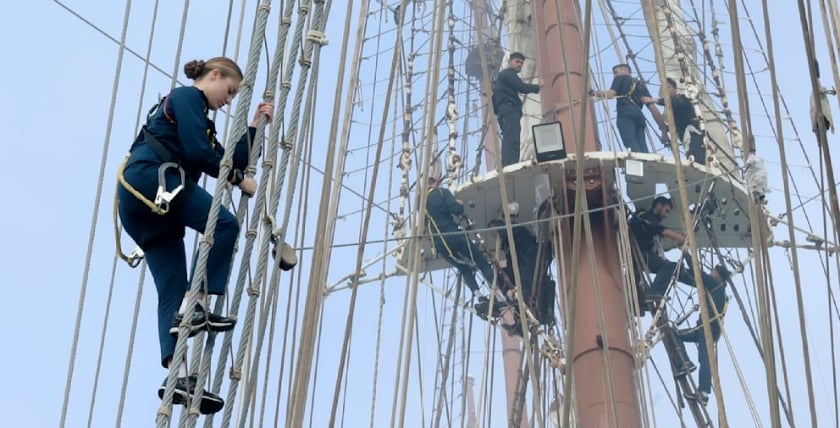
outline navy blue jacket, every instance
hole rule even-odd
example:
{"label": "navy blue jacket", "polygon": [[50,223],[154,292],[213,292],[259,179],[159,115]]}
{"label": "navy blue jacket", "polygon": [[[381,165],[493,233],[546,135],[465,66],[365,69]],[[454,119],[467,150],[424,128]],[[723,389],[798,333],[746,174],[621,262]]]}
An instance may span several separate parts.
{"label": "navy blue jacket", "polygon": [[658,216],[651,211],[647,210],[640,213],[632,215],[629,222],[629,227],[637,242],[641,251],[647,254],[656,253],[656,247],[654,243],[654,239],[662,237],[665,229]]}
{"label": "navy blue jacket", "polygon": [[[686,129],[690,125],[698,126],[693,105],[691,101],[685,95],[679,94],[671,97],[671,101],[676,131],[679,139],[682,139]],[[664,98],[658,104],[665,106]]]}
{"label": "navy blue jacket", "polygon": [[433,233],[444,232],[452,232],[460,229],[459,225],[454,221],[453,215],[461,215],[464,211],[463,205],[458,203],[453,194],[448,189],[440,188],[434,188],[428,195],[426,204],[427,216],[427,221],[433,223],[431,230]]}
{"label": "navy blue jacket", "polygon": [[615,76],[610,89],[616,92],[617,96],[616,107],[617,114],[631,113],[640,112],[642,104],[641,98],[651,96],[644,82],[638,80],[629,75],[620,75]]}
{"label": "navy blue jacket", "polygon": [[[197,182],[203,172],[217,179],[221,160],[225,152],[223,144],[216,140],[215,124],[207,116],[209,110],[208,101],[204,93],[194,86],[176,88],[162,101],[162,105],[151,115],[147,124],[147,129],[175,158],[191,179]],[[132,146],[131,155],[128,161],[128,165],[138,162],[147,162],[157,164],[164,162],[153,149],[144,141],[145,137],[142,131]],[[249,126],[249,131],[242,136],[236,145],[233,157],[233,168],[243,170],[248,166],[250,142],[254,141],[256,129]]]}
{"label": "navy blue jacket", "polygon": [[533,84],[526,84],[520,78],[517,71],[511,68],[507,68],[498,74],[498,76],[494,83],[492,99],[494,111],[498,114],[502,110],[515,109],[521,111],[522,107],[522,102],[519,95],[521,93],[539,93],[540,89],[539,85]]}

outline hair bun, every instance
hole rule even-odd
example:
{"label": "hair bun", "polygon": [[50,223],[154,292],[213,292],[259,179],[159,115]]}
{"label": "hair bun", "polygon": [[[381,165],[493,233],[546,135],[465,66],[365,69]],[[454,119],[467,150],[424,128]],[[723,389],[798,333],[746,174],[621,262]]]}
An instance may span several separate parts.
{"label": "hair bun", "polygon": [[194,80],[199,77],[203,74],[205,70],[206,62],[202,60],[193,60],[188,62],[184,65],[184,69],[185,75],[189,78]]}

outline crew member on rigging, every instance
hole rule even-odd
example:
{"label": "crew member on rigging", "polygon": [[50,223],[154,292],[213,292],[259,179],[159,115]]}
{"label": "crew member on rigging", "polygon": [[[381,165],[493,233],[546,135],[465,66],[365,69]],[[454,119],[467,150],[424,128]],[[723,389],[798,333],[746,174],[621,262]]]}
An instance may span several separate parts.
{"label": "crew member on rigging", "polygon": [[494,272],[486,257],[478,246],[468,236],[455,220],[454,216],[462,216],[464,212],[463,201],[456,199],[449,189],[440,188],[440,180],[434,177],[427,177],[428,191],[426,206],[426,222],[427,230],[437,252],[441,256],[461,273],[463,279],[474,295],[479,293],[479,288],[473,269],[476,268],[481,272],[488,284],[493,284]]}
{"label": "crew member on rigging", "polygon": [[[712,346],[716,346],[721,333],[723,317],[726,311],[726,290],[730,273],[724,265],[718,265],[708,274],[701,272],[702,281],[706,294],[706,305],[710,322],[711,333],[713,342]],[[695,343],[698,350],[698,361],[700,365],[698,375],[698,388],[696,394],[686,390],[684,397],[691,399],[695,399],[702,405],[707,404],[709,395],[711,391],[711,373],[710,358],[701,316],[695,327],[677,331],[677,336],[683,343],[688,342]]]}
{"label": "crew member on rigging", "polygon": [[502,165],[505,166],[519,162],[520,158],[520,140],[522,111],[523,105],[519,94],[538,93],[543,85],[543,80],[539,79],[539,84],[528,84],[523,82],[518,75],[522,68],[526,57],[520,52],[512,52],[509,56],[508,67],[500,72],[493,85],[492,103],[502,135],[501,154]]}
{"label": "crew member on rigging", "polygon": [[[691,101],[686,95],[677,93],[677,84],[675,80],[670,77],[666,79],[670,95],[675,128],[677,133],[678,140],[682,143],[688,139],[688,146],[687,157],[693,157],[694,161],[700,164],[705,164],[705,158],[704,135],[700,128],[700,124],[695,113],[694,107]],[[660,98],[657,103],[664,106],[665,102],[664,98]]]}
{"label": "crew member on rigging", "polygon": [[664,139],[667,126],[655,104],[657,100],[652,97],[643,81],[631,77],[631,70],[629,64],[617,64],[612,69],[614,77],[610,89],[604,90],[590,90],[590,95],[600,98],[616,98],[616,121],[619,134],[625,147],[634,152],[649,153],[645,133],[646,122],[641,106],[647,106],[663,134]]}
{"label": "crew member on rigging", "polygon": [[[662,237],[675,241],[680,245],[685,244],[685,238],[682,234],[664,226],[662,222],[668,217],[673,208],[673,203],[670,198],[663,196],[658,196],[654,200],[650,209],[632,215],[628,223],[641,253],[641,259],[645,263],[648,272],[655,274],[653,282],[645,295],[645,302],[650,310],[654,311],[659,302],[664,296],[670,283],[670,279],[677,268],[677,264],[665,258],[662,243]],[[692,284],[692,278],[682,269],[678,278],[682,282]]]}
{"label": "crew member on rigging", "polygon": [[[158,328],[162,365],[167,368],[172,362],[180,323],[187,322],[190,337],[202,330],[217,332],[232,330],[237,319],[211,313],[208,308],[208,295],[224,296],[234,245],[240,229],[237,220],[224,206],[220,209],[207,262],[207,269],[192,317],[185,321],[183,315],[187,309],[190,281],[188,277],[184,242],[185,226],[204,234],[213,197],[197,183],[203,173],[218,179],[224,148],[217,140],[215,126],[207,114],[230,104],[238,92],[243,75],[237,64],[229,58],[217,57],[206,61],[194,60],[184,65],[185,75],[194,81],[194,85],[176,88],[151,110],[146,124],[132,145],[130,154],[120,169],[118,192],[119,215],[125,230],[143,250],[158,292]],[[216,184],[230,183],[249,196],[255,192],[257,184],[253,178],[244,176],[242,172],[247,166],[259,118],[264,116],[271,120],[274,107],[268,103],[260,103],[250,128],[237,142],[233,156],[233,171]],[[180,361],[173,403],[184,404],[197,386],[195,376],[188,376],[186,361]],[[223,407],[223,399],[203,390],[200,406],[201,413],[214,413]],[[157,393],[162,396],[166,380]]]}

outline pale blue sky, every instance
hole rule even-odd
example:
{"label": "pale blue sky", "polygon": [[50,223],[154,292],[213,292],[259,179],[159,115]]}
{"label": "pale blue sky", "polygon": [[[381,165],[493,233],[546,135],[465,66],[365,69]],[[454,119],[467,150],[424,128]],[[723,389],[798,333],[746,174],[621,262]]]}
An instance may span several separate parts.
{"label": "pale blue sky", "polygon": [[[0,69],[0,81],[6,82],[7,103],[0,121],[6,137],[0,145],[8,165],[0,170],[0,179],[7,184],[4,222],[8,229],[0,255],[0,272],[8,289],[6,343],[0,352],[0,365],[6,368],[0,404],[4,427],[54,427],[59,419],[71,344],[117,56],[117,46],[50,0],[7,3],[0,18],[0,39],[4,40],[5,63]],[[114,170],[131,143],[138,106],[142,62],[126,54],[119,90],[96,233],[68,427],[85,427],[114,248],[111,213]],[[780,85],[815,168],[818,158],[807,117],[809,88],[796,7],[792,1],[773,5],[773,24]],[[139,272],[119,263],[103,369],[92,427],[113,426]],[[155,294],[150,277],[146,280],[123,427],[150,426],[159,403],[155,391],[165,373],[159,366],[155,319]],[[800,252],[809,316],[809,331],[820,426],[832,426],[830,349],[828,345],[824,277],[813,252]],[[353,365],[358,383],[349,382],[347,412],[348,427],[368,423],[369,399],[353,399],[370,396],[370,364],[380,287],[373,285],[362,288],[358,312]],[[192,1],[182,60],[220,55],[227,0]],[[792,281],[783,268],[774,270],[798,424],[808,423]],[[376,426],[388,425],[403,283],[402,278],[389,282],[386,328]],[[332,395],[335,368],[344,328],[346,293],[328,298],[324,329],[322,377],[316,395],[322,407]],[[345,3],[337,1],[332,10],[322,68],[320,114],[316,133],[324,142],[332,104]],[[726,327],[759,405],[759,414],[765,416],[763,371],[738,313],[732,312]],[[171,73],[183,3],[161,2],[152,61]],[[777,153],[765,120],[756,97],[751,101],[759,152],[767,158],[771,176],[770,212],[776,214],[784,212]],[[68,0],[67,5],[114,37],[120,37],[124,2]],[[145,52],[152,2],[134,1],[127,45],[139,52]],[[728,409],[731,426],[752,426],[731,368],[724,369]],[[818,194],[796,143],[788,142],[788,155],[801,192],[806,198]],[[434,323],[430,293],[422,289],[421,326],[424,346],[433,343]],[[169,78],[151,70],[142,109],[144,115],[154,97],[167,91]],[[339,242],[357,241],[356,215],[341,225]],[[424,347],[424,378],[433,379],[436,349]],[[783,250],[773,248],[774,268],[789,263]],[[747,1],[760,32],[759,1]],[[329,270],[331,281],[349,273],[349,267]],[[242,51],[247,50],[251,18],[246,18]],[[827,59],[822,60],[825,83],[831,71]],[[423,406],[428,417],[431,393],[427,389]],[[310,219],[314,216],[317,197],[310,197]],[[787,239],[787,230],[776,228],[776,239]],[[313,173],[313,189],[320,189],[320,175]],[[415,413],[406,426],[419,426],[419,416]],[[351,165],[364,162],[363,152],[350,160]],[[819,215],[818,203],[809,204],[810,214]],[[382,106],[376,106],[373,121],[378,120]],[[316,427],[325,415],[316,411]],[[354,249],[339,254],[354,258]],[[665,403],[661,391],[653,399]],[[279,6],[273,7],[272,18],[280,13]],[[822,46],[823,34],[817,33],[818,45]],[[661,354],[657,361],[664,368],[665,361]],[[382,245],[366,254],[371,258]],[[256,85],[262,91],[264,76]]]}

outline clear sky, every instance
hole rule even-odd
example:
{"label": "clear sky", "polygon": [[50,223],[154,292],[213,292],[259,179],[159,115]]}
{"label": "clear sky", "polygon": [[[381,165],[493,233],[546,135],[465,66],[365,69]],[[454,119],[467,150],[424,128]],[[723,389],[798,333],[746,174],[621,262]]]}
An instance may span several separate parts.
{"label": "clear sky", "polygon": [[[0,72],[8,96],[0,121],[6,137],[0,145],[6,164],[0,171],[0,179],[7,184],[3,219],[7,229],[0,252],[0,272],[5,282],[8,326],[4,336],[8,343],[0,349],[0,365],[6,368],[0,402],[4,427],[55,427],[59,419],[97,186],[119,47],[53,1],[6,2],[0,21],[5,60]],[[139,104],[143,63],[127,53],[120,80],[102,190],[78,356],[68,427],[85,426],[112,268],[113,238],[111,212],[115,169],[133,139],[138,107],[144,114],[156,97],[167,92],[170,78],[151,70],[143,104]],[[808,80],[795,2],[776,2],[772,11],[780,86],[811,161],[804,159],[795,141],[785,142],[800,194],[807,198],[819,194],[807,167],[817,167],[817,152],[808,120]],[[118,263],[93,427],[113,426],[139,273]],[[165,373],[159,366],[155,315],[155,293],[149,276],[145,284],[123,427],[150,426],[159,402],[155,392]],[[820,427],[833,425],[831,365],[824,276],[814,253],[800,253],[806,294]],[[798,328],[787,252],[774,248],[772,258],[782,322],[798,425],[808,424]],[[357,383],[348,383],[347,425],[368,424],[369,398],[353,402],[353,397],[370,395],[370,366],[380,289],[374,285],[363,289],[360,301],[368,302],[357,319],[354,366]],[[221,55],[228,1],[219,0],[193,1],[181,61]],[[401,278],[389,284],[385,348],[381,376],[376,426],[387,426],[404,284]],[[325,142],[332,104],[345,3],[339,1],[333,6],[322,68],[317,135]],[[344,329],[346,294],[328,298],[322,349],[324,375],[317,389],[320,404],[332,397],[335,367]],[[730,317],[727,327],[763,419],[766,415],[762,368],[738,314]],[[151,61],[171,73],[183,3],[163,1],[160,8]],[[752,104],[759,152],[767,158],[771,176],[770,213],[778,214],[784,211],[777,151],[757,96]],[[125,2],[97,0],[68,0],[65,4],[116,38],[120,37]],[[126,44],[139,53],[145,53],[153,2],[134,1]],[[728,400],[738,403],[728,408],[731,426],[752,426],[732,366],[722,367]],[[432,292],[421,290],[420,321],[424,344],[434,343]],[[340,226],[338,242],[357,241],[357,216],[350,215]],[[423,347],[425,378],[434,379],[436,349]],[[254,2],[249,2],[241,51],[246,51]],[[314,215],[321,175],[313,172],[315,195],[310,195],[310,222]],[[759,1],[746,1],[761,33]],[[330,282],[351,272],[349,261],[345,269],[330,268]],[[830,82],[830,65],[826,58],[823,62],[823,82]],[[407,426],[420,426],[418,411],[407,420]],[[431,393],[427,390],[422,406],[429,415]],[[776,228],[776,240],[788,239],[786,229]],[[763,64],[752,64],[762,79],[767,79]],[[811,202],[806,211],[820,216],[818,203]],[[360,152],[349,165],[364,163],[366,152]],[[652,398],[656,403],[667,400],[661,390]],[[262,91],[265,71],[263,67],[256,89]],[[813,217],[814,227],[821,229],[822,217]],[[367,122],[378,121],[381,105],[372,116]],[[230,53],[237,39],[232,34],[228,40]],[[366,74],[359,77],[370,83],[374,77]],[[274,5],[272,17],[280,13],[280,6]],[[786,137],[792,137],[790,125],[786,125]],[[824,40],[821,32],[817,34],[818,46]],[[768,96],[768,85],[759,89]],[[364,181],[356,189],[365,192]]]}

